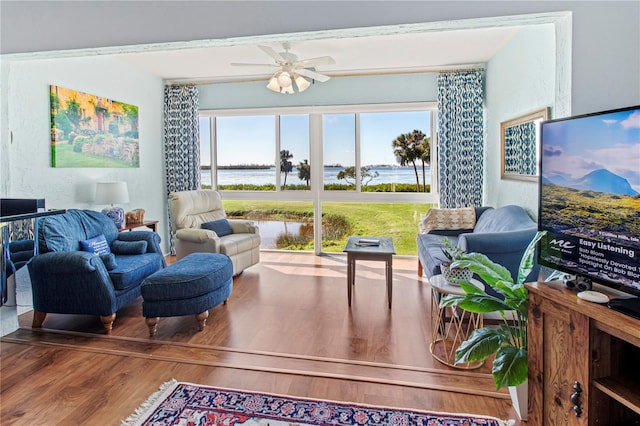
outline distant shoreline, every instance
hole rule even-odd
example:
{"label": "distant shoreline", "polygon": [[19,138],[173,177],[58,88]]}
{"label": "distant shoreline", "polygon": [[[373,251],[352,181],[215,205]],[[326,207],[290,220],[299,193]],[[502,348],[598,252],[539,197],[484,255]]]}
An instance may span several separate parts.
{"label": "distant shoreline", "polygon": [[[270,169],[275,168],[275,165],[224,165],[216,167],[221,170],[266,170]],[[364,166],[373,169],[393,169],[395,168],[402,169],[409,168],[405,166],[382,164],[378,164],[376,165],[372,165]],[[330,165],[324,165],[323,168],[337,168],[344,169],[345,167],[339,164],[332,164]],[[200,170],[211,170],[211,165],[202,165]],[[294,170],[297,165],[293,165]]]}

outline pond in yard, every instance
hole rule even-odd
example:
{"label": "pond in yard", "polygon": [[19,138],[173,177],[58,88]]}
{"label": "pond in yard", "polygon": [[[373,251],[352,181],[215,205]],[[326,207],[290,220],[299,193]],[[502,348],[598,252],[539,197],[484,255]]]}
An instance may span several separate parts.
{"label": "pond in yard", "polygon": [[259,227],[261,240],[261,249],[277,249],[277,240],[279,236],[286,234],[292,237],[297,238],[303,233],[308,235],[310,233],[313,239],[313,224],[306,222],[282,221],[253,221]]}

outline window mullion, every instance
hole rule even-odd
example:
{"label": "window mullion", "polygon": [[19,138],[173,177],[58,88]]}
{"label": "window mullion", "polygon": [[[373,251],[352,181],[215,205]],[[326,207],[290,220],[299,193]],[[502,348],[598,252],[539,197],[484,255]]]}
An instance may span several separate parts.
{"label": "window mullion", "polygon": [[218,183],[217,174],[217,142],[216,121],[216,117],[214,116],[209,118],[210,132],[211,137],[210,138],[210,155],[211,167],[210,171],[211,175],[211,189],[217,189],[217,181]]}
{"label": "window mullion", "polygon": [[359,112],[354,115],[355,125],[354,127],[355,129],[355,176],[356,184],[355,189],[356,193],[360,193],[361,189],[362,178],[361,173],[361,156],[360,131],[360,114]]}
{"label": "window mullion", "polygon": [[280,156],[280,115],[274,115],[275,125],[275,155],[276,161],[275,159],[276,180],[275,178],[276,186],[276,192],[281,192],[281,184],[280,179],[281,181]]}
{"label": "window mullion", "polygon": [[323,142],[323,114],[311,113],[309,117],[310,146],[311,182],[311,188],[314,210],[314,251],[317,256],[322,253],[322,200],[324,192],[324,174],[322,146]]}

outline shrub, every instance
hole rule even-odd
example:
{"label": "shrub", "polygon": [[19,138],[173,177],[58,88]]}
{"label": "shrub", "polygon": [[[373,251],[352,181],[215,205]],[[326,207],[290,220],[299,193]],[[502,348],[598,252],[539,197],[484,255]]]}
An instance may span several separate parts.
{"label": "shrub", "polygon": [[236,190],[257,191],[275,191],[275,184],[266,184],[262,185],[248,184],[231,184],[227,185],[218,185],[218,190]]}
{"label": "shrub", "polygon": [[98,132],[92,129],[87,128],[78,130],[79,135],[88,136],[95,136],[97,133]]}
{"label": "shrub", "polygon": [[54,116],[54,127],[62,131],[66,138],[73,130],[73,125],[64,112],[60,112]]}
{"label": "shrub", "polygon": [[302,224],[298,235],[287,233],[281,233],[276,238],[276,247],[279,249],[300,250],[306,248],[313,240],[313,224]]}
{"label": "shrub", "polygon": [[89,137],[83,136],[76,136],[74,139],[73,147],[73,151],[78,153],[82,153],[83,146],[88,143],[91,143],[91,139]]}
{"label": "shrub", "polygon": [[345,236],[351,233],[352,225],[348,222],[347,218],[341,215],[335,214],[328,214],[323,216],[322,220],[323,232],[324,239],[331,240],[340,240]]}

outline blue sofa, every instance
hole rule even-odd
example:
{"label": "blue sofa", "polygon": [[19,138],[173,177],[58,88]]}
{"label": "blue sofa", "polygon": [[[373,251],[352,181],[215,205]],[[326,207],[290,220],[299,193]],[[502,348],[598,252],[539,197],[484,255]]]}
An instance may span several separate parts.
{"label": "blue sofa", "polygon": [[[35,227],[37,246],[37,254],[27,264],[32,285],[34,310],[33,327],[40,328],[48,313],[99,315],[108,335],[111,331],[116,311],[141,295],[141,284],[146,277],[166,266],[160,246],[160,236],[154,232],[144,231],[119,232],[112,219],[97,211],[69,209],[66,213],[37,219]],[[82,249],[81,243],[103,234],[108,250],[103,245],[101,249],[111,253],[99,255]]]}
{"label": "blue sofa", "polygon": [[[508,205],[499,208],[485,207],[479,207],[475,208],[476,219],[474,229],[435,229],[417,236],[418,258],[418,275],[422,276],[424,272],[428,278],[440,274],[440,264],[443,259],[441,248],[443,238],[447,237],[456,245],[468,252],[484,253],[490,260],[503,266],[510,271],[515,281],[520,263],[525,250],[536,234],[537,230],[537,225],[522,207],[514,205]],[[539,268],[538,264],[527,278],[533,280],[537,279]]]}

